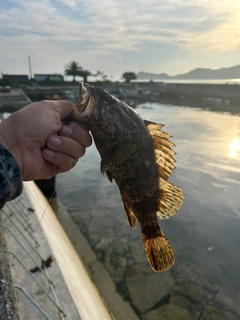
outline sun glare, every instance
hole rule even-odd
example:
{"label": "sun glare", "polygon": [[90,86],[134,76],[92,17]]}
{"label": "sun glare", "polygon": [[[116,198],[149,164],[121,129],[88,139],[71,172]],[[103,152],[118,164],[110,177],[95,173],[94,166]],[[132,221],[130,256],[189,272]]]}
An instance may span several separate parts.
{"label": "sun glare", "polygon": [[233,156],[234,158],[239,150],[240,152],[240,142],[238,138],[234,138],[232,142],[229,145],[229,153],[228,155],[233,158]]}

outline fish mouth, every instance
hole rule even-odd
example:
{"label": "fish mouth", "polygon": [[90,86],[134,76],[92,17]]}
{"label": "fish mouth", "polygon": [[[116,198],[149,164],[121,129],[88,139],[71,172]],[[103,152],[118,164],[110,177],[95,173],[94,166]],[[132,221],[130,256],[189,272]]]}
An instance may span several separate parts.
{"label": "fish mouth", "polygon": [[79,112],[82,113],[87,109],[90,104],[90,98],[92,94],[91,86],[86,83],[80,82],[79,85],[79,97],[77,101],[76,106]]}

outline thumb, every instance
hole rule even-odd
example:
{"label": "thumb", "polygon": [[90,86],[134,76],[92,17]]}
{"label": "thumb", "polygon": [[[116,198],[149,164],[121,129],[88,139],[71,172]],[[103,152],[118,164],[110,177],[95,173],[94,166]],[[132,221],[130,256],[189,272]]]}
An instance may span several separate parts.
{"label": "thumb", "polygon": [[63,120],[69,116],[74,110],[75,109],[75,105],[71,102],[67,100],[60,100],[56,101],[48,101],[51,103],[51,107],[55,109],[55,111],[59,113],[61,121],[62,120]]}

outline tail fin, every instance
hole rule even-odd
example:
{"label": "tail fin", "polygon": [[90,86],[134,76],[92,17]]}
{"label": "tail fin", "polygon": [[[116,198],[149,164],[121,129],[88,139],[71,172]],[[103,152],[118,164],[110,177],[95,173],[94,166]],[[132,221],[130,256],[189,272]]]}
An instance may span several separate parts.
{"label": "tail fin", "polygon": [[166,270],[170,268],[174,263],[174,254],[168,241],[166,237],[163,232],[159,229],[157,233],[158,237],[151,238],[147,237],[144,233],[142,233],[142,237],[144,246],[149,263],[153,270],[157,272],[161,272]]}

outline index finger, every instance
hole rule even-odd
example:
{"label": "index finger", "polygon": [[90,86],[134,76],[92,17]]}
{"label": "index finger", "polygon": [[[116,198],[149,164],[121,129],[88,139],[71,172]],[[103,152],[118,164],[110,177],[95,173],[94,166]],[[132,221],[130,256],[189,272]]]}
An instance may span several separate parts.
{"label": "index finger", "polygon": [[88,131],[90,130],[90,126],[86,123],[81,123],[74,121],[69,121],[71,122],[67,123],[67,125],[72,126],[78,126],[83,128]]}
{"label": "index finger", "polygon": [[91,136],[87,130],[81,125],[77,126],[75,125],[73,126],[69,125],[65,125],[60,129],[59,134],[62,136],[70,137],[85,147],[87,147],[91,146],[92,142],[92,140]]}
{"label": "index finger", "polygon": [[51,105],[51,106],[55,111],[59,113],[60,117],[60,120],[63,120],[69,116],[74,111],[75,107],[75,105],[71,102],[67,100],[59,100],[55,101],[45,101],[47,104]]}

